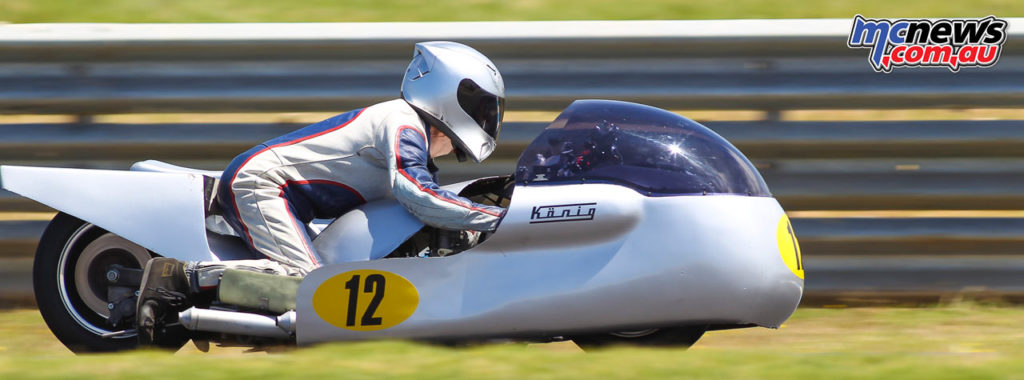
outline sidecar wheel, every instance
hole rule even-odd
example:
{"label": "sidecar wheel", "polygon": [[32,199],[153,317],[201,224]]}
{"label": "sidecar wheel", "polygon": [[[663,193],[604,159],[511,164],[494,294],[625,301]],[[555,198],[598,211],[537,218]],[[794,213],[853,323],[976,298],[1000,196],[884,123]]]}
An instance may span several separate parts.
{"label": "sidecar wheel", "polygon": [[134,333],[108,338],[101,336],[116,331],[107,321],[110,314],[107,305],[105,270],[109,265],[118,264],[128,268],[141,268],[153,256],[147,249],[65,213],[59,213],[49,224],[42,236],[36,254],[33,269],[33,279],[36,302],[43,317],[49,328],[63,344],[75,353],[121,351],[135,348],[138,342]]}
{"label": "sidecar wheel", "polygon": [[619,345],[666,347],[687,348],[696,343],[707,330],[707,326],[682,326],[669,328],[655,328],[643,330],[613,332],[574,336],[572,339],[581,349],[590,350]]}

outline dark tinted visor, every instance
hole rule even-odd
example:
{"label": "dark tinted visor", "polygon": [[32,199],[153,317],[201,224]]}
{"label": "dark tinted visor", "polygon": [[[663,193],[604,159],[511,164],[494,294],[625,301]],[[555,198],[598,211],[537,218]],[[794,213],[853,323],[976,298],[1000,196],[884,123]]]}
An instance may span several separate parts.
{"label": "dark tinted visor", "polygon": [[469,79],[465,79],[460,82],[457,93],[457,98],[460,106],[485,132],[493,138],[497,139],[501,126],[501,122],[503,117],[504,99],[499,97],[484,90],[473,81]]}

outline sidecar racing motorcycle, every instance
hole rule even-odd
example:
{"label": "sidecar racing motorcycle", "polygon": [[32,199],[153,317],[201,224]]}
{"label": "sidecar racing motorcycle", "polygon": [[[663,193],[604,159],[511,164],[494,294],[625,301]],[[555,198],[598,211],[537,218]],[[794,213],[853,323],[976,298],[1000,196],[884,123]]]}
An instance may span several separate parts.
{"label": "sidecar racing motorcycle", "polygon": [[[509,208],[497,231],[469,240],[464,233],[439,230],[422,224],[394,200],[373,201],[332,221],[313,221],[308,229],[325,264],[300,281],[288,308],[233,304],[219,298],[179,313],[181,337],[170,348],[188,341],[253,346],[381,339],[404,339],[447,342],[511,339],[531,341],[574,340],[584,348],[609,344],[690,346],[709,330],[759,326],[777,328],[793,313],[803,293],[803,271],[799,248],[788,218],[753,165],[732,144],[699,123],[660,109],[632,103],[584,99],[573,103],[524,150],[512,175],[484,178],[445,187],[475,201]],[[253,259],[254,255],[222,221],[214,199],[219,173],[183,168],[155,161],[142,161],[126,171],[3,166],[0,170],[3,188],[60,210],[43,234],[34,262],[34,287],[39,309],[52,332],[74,352],[131,349],[137,345],[131,317],[144,263],[158,255],[188,261]]]}

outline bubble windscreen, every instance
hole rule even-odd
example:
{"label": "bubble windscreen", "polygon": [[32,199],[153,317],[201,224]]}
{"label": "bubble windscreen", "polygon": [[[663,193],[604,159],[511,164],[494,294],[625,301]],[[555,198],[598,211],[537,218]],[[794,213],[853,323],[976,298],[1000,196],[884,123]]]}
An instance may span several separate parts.
{"label": "bubble windscreen", "polygon": [[603,182],[621,184],[645,193],[670,195],[679,194],[734,194],[758,196],[771,196],[767,186],[753,165],[734,147],[723,138],[701,124],[664,110],[632,103],[600,100],[575,101],[528,146],[518,161],[516,175],[517,184],[530,185]]}

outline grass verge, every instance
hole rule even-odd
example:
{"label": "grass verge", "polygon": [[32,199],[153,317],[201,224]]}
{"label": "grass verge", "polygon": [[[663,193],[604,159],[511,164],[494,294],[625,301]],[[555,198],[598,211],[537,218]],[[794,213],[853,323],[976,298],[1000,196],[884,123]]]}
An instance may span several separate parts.
{"label": "grass verge", "polygon": [[959,378],[1024,378],[1024,334],[1018,324],[1024,317],[1024,308],[965,305],[953,307],[909,309],[896,308],[800,309],[781,330],[757,329],[711,332],[690,351],[623,347],[585,354],[568,343],[539,345],[501,344],[462,349],[435,347],[403,342],[340,343],[276,354],[243,354],[223,348],[204,355],[187,348],[175,355],[150,352],[72,356],[48,333],[35,310],[24,310],[0,313],[0,378],[221,378],[405,378],[428,379],[472,378],[546,379],[565,378],[816,378],[923,378],[934,379]]}

